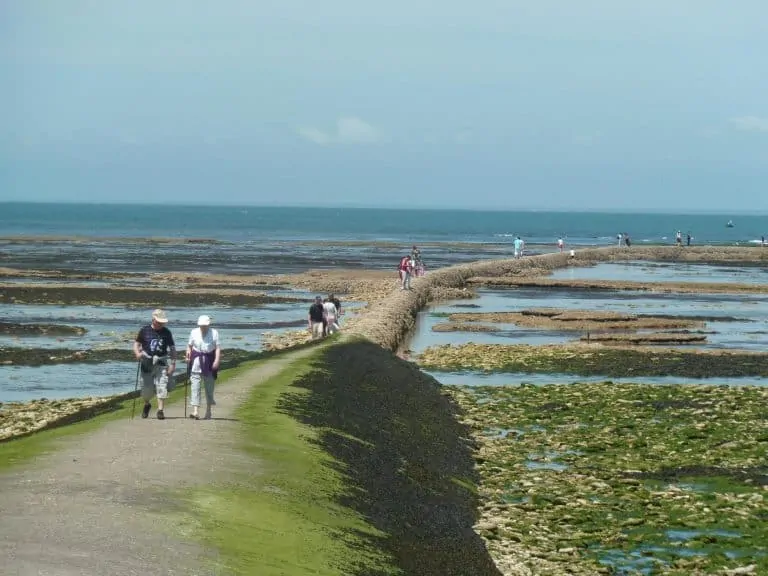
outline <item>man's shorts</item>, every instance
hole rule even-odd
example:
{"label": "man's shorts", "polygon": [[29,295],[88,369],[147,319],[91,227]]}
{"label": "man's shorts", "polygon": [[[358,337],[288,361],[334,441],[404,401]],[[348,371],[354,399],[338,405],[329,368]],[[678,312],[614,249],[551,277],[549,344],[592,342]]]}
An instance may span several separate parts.
{"label": "man's shorts", "polygon": [[312,330],[312,339],[322,338],[323,334],[323,330],[324,324],[322,321],[317,322],[313,321],[311,324]]}
{"label": "man's shorts", "polygon": [[163,399],[167,398],[168,394],[169,377],[166,372],[167,368],[163,366],[154,366],[152,371],[148,373],[141,372],[142,384],[142,389],[141,394],[142,398],[148,401],[156,395],[158,399]]}

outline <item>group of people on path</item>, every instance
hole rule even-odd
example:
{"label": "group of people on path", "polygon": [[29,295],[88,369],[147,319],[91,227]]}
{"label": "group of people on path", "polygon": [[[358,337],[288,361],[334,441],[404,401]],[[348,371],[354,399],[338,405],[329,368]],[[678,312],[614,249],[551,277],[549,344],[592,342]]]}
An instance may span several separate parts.
{"label": "group of people on path", "polygon": [[628,233],[624,232],[625,233],[618,233],[617,236],[618,243],[618,247],[621,247],[623,245],[630,249],[631,245],[631,239]]}
{"label": "group of people on path", "polygon": [[312,335],[312,339],[318,339],[334,333],[340,330],[340,318],[343,314],[343,310],[340,301],[334,294],[330,294],[325,300],[320,296],[316,296],[314,303],[310,306],[308,316],[308,329]]}
{"label": "group of people on path", "polygon": [[[680,230],[679,229],[676,233],[675,238],[676,246],[681,247],[683,244],[683,239],[682,234]],[[689,231],[686,235],[686,246],[690,246],[691,245],[692,237]]]}
{"label": "group of people on path", "polygon": [[[164,406],[176,367],[176,345],[172,334],[167,325],[169,320],[164,310],[158,308],[152,312],[151,323],[142,327],[137,334],[133,346],[134,355],[139,364],[138,368],[141,378],[141,396],[145,402],[142,411],[142,418],[148,418],[152,408],[151,401],[153,397],[157,398],[157,419],[161,420],[165,419]],[[200,419],[199,413],[201,396],[201,387],[205,389],[206,404],[205,419],[212,419],[212,407],[216,404],[214,398],[214,388],[221,362],[221,350],[218,330],[211,328],[211,318],[207,315],[200,315],[195,328],[191,330],[186,349],[187,377],[191,388],[190,401],[191,413],[189,417],[196,420]]]}
{"label": "group of people on path", "polygon": [[401,258],[398,267],[398,273],[402,290],[410,290],[411,286],[411,278],[424,276],[425,272],[425,268],[421,256],[421,252],[415,244],[412,248],[411,253]]}

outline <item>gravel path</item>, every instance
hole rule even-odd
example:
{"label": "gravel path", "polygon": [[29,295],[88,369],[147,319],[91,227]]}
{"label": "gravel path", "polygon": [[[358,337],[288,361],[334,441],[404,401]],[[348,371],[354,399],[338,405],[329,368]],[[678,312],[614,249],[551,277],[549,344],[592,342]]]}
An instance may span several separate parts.
{"label": "gravel path", "polygon": [[137,419],[111,422],[91,434],[59,440],[59,449],[28,466],[0,475],[0,554],[3,574],[21,576],[49,576],[207,575],[216,573],[202,559],[207,555],[215,555],[215,551],[203,549],[198,543],[182,541],[172,525],[178,517],[178,504],[166,491],[207,483],[242,464],[244,456],[237,451],[233,435],[237,423],[232,418],[235,408],[251,387],[277,374],[290,362],[312,352],[310,348],[268,360],[217,389],[217,406],[211,421],[184,419],[184,408],[181,402],[166,408],[166,421],[155,420],[155,405],[149,420],[139,418],[140,399],[137,403]]}

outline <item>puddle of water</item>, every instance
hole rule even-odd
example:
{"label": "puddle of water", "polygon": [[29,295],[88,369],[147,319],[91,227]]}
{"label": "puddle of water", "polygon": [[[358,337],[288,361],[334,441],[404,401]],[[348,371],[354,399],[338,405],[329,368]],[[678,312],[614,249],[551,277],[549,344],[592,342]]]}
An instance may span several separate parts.
{"label": "puddle of water", "polygon": [[[736,320],[706,322],[702,330],[715,333],[707,334],[707,342],[683,345],[687,349],[699,349],[732,348],[763,351],[768,343],[768,295],[649,294],[642,292],[610,292],[592,293],[575,290],[534,289],[479,289],[473,312],[516,312],[532,308],[555,308],[569,310],[589,310],[651,315],[702,316],[732,318]],[[418,315],[415,331],[410,343],[410,349],[417,353],[433,345],[474,343],[481,344],[523,344],[538,345],[555,344],[580,338],[580,332],[562,332],[520,327],[510,324],[495,324],[499,332],[435,332],[431,330],[435,324],[447,322],[448,314],[468,311],[458,306],[463,302],[452,301],[422,312]]]}
{"label": "puddle of water", "polygon": [[533,470],[543,470],[564,471],[569,467],[567,465],[555,462],[543,462],[528,460],[525,461],[526,468]]}
{"label": "puddle of water", "polygon": [[529,495],[521,496],[517,496],[505,495],[501,497],[503,501],[510,504],[515,504],[530,503],[532,499]]}
{"label": "puddle of water", "polygon": [[554,373],[550,374],[504,373],[500,372],[492,373],[486,373],[473,371],[451,372],[424,371],[444,385],[459,386],[517,386],[524,384],[535,385],[539,386],[578,383],[610,382],[620,384],[695,385],[755,386],[765,386],[768,382],[763,377],[708,378],[697,379],[693,378],[668,376],[660,377],[608,378],[602,376],[588,377]]}
{"label": "puddle of water", "polygon": [[646,555],[639,551],[628,552],[623,550],[604,550],[600,555],[599,562],[604,565],[611,567],[615,576],[626,576],[639,574],[646,575],[652,574],[654,567],[660,563],[665,566],[667,564]]}
{"label": "puddle of water", "polygon": [[577,454],[577,451],[546,451],[539,453],[533,453],[529,454],[525,463],[526,468],[533,470],[544,470],[563,471],[568,468],[568,464],[556,461],[561,457],[568,454]]}
{"label": "puddle of water", "polygon": [[670,529],[665,532],[666,538],[673,542],[683,542],[702,536],[714,536],[728,538],[741,538],[741,534],[734,531],[716,529],[712,530],[677,529]]}
{"label": "puddle of water", "polygon": [[554,279],[583,280],[615,280],[649,282],[695,282],[762,284],[768,282],[768,271],[760,267],[731,267],[681,263],[669,264],[663,264],[643,262],[628,262],[626,263],[600,263],[594,266],[586,267],[572,267],[555,270],[551,276]]}
{"label": "puddle of water", "polygon": [[495,439],[502,439],[507,438],[511,434],[516,435],[520,433],[517,429],[495,428],[488,428],[483,431],[484,435],[490,438]]}

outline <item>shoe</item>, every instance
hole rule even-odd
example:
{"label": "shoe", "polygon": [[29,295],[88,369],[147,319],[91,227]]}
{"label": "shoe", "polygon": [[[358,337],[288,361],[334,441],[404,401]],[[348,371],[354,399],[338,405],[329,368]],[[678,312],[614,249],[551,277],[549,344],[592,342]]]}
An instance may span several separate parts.
{"label": "shoe", "polygon": [[157,419],[162,420],[164,420],[165,419],[164,412],[163,410],[158,410],[157,413]]}
{"label": "shoe", "polygon": [[148,417],[151,410],[151,404],[149,403],[145,403],[145,404],[142,411],[142,418],[145,419]]}
{"label": "shoe", "polygon": [[210,407],[206,409],[206,411],[204,417],[205,420],[208,420],[212,419],[212,412]]}
{"label": "shoe", "polygon": [[190,419],[199,420],[199,416],[196,414],[190,414],[189,417]]}

